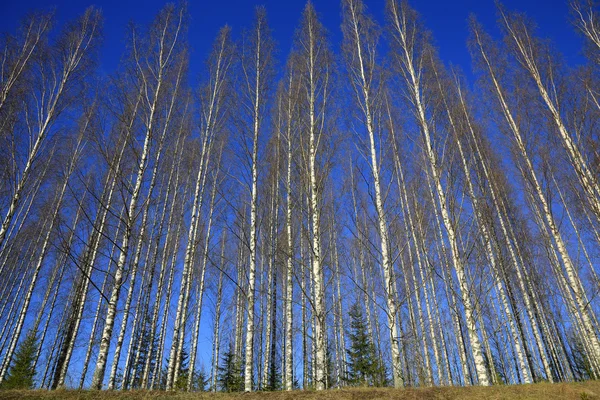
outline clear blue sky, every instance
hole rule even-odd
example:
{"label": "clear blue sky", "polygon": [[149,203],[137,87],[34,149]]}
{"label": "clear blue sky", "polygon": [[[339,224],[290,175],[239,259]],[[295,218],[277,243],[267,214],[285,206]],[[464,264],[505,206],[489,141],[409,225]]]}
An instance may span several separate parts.
{"label": "clear blue sky", "polygon": [[[266,6],[275,38],[279,44],[279,60],[286,60],[293,33],[298,23],[306,0],[190,0],[189,7],[191,18],[189,32],[192,74],[202,67],[202,63],[219,28],[225,24],[231,25],[235,34],[251,23],[254,5],[261,4]],[[166,1],[152,0],[0,0],[1,32],[14,32],[20,20],[32,9],[48,9],[55,8],[58,24],[77,16],[90,4],[102,8],[105,21],[104,30],[104,40],[101,56],[101,69],[108,74],[114,70],[123,52],[127,25],[130,20],[140,25],[150,22],[158,10],[164,5]],[[473,11],[489,31],[496,32],[494,1],[490,0],[458,0],[452,1],[436,0],[410,2],[421,14],[428,28],[432,31],[442,59],[447,63],[459,64],[466,72],[470,70],[470,58],[466,47],[467,29],[467,18]],[[568,23],[567,0],[507,0],[503,3],[510,9],[523,11],[536,20],[542,36],[550,38],[570,63],[581,63],[581,40]],[[341,40],[340,23],[340,0],[312,0],[330,34],[336,50]],[[364,0],[370,11],[380,23],[384,22],[383,13],[385,0]]]}

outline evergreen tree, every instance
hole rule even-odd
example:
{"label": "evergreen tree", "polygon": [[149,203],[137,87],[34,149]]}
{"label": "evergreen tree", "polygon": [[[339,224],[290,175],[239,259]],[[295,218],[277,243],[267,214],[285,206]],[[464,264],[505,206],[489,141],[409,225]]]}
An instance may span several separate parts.
{"label": "evergreen tree", "polygon": [[[189,355],[186,347],[184,346],[182,350],[181,361],[179,369],[177,381],[173,385],[173,390],[186,390],[187,384],[187,379],[189,371]],[[165,366],[162,370],[161,377],[160,389],[165,390],[167,383],[167,375],[168,371],[167,367],[165,367],[169,365],[169,359],[168,357],[164,360],[166,361]]]}
{"label": "evergreen tree", "polygon": [[38,348],[38,339],[35,331],[30,330],[15,354],[14,360],[6,378],[0,387],[3,389],[30,389],[34,387],[35,370],[34,363]]}
{"label": "evergreen tree", "polygon": [[122,387],[124,376],[124,374],[122,368],[118,368],[115,374],[115,379],[114,383],[115,387]]}
{"label": "evergreen tree", "polygon": [[200,370],[195,370],[192,382],[192,391],[203,392],[207,391],[207,388],[210,382],[210,376],[206,372],[203,364]]}
{"label": "evergreen tree", "polygon": [[583,381],[589,379],[593,376],[592,367],[588,356],[585,351],[584,344],[579,336],[572,332],[570,334],[570,341],[572,364],[572,368],[575,375],[575,379],[579,381]]}
{"label": "evergreen tree", "polygon": [[225,392],[238,392],[244,390],[244,379],[242,373],[242,369],[241,362],[235,358],[237,358],[230,342],[228,351],[223,356],[221,365],[218,369],[218,380],[221,390]]}
{"label": "evergreen tree", "polygon": [[154,353],[150,356],[150,349],[158,347],[158,337],[156,337],[152,340],[150,329],[151,320],[148,314],[145,319],[143,330],[140,334],[143,336],[139,348],[136,346],[133,353],[139,352],[137,363],[132,366],[133,379],[131,381],[131,388],[139,388],[141,383],[145,365],[149,356],[151,359],[149,362],[150,370],[154,369],[155,362]]}
{"label": "evergreen tree", "polygon": [[177,381],[173,383],[174,389],[179,390],[185,390],[187,385],[188,374],[190,373],[189,362],[189,354],[185,346],[184,346],[182,350],[181,361],[178,374]]}
{"label": "evergreen tree", "polygon": [[[282,386],[282,375],[280,369],[280,363],[276,362],[272,362],[269,367],[268,375],[267,384],[264,388],[265,391],[272,391],[281,390]],[[278,357],[273,356],[274,361]],[[274,348],[273,351],[277,351]]]}
{"label": "evergreen tree", "polygon": [[360,306],[357,301],[351,308],[349,312],[351,320],[349,336],[350,340],[350,348],[346,350],[348,355],[348,376],[346,379],[350,385],[367,385],[380,386],[384,384],[381,376],[385,377],[385,370],[377,358],[375,347],[369,337],[366,323]]}
{"label": "evergreen tree", "polygon": [[494,364],[496,373],[496,382],[498,382],[498,384],[505,384],[508,382],[507,377],[501,363],[499,359],[495,359],[493,360]]}
{"label": "evergreen tree", "polygon": [[325,389],[329,389],[335,386],[337,382],[336,382],[334,374],[333,356],[333,350],[330,344],[328,343],[326,354],[326,376]]}

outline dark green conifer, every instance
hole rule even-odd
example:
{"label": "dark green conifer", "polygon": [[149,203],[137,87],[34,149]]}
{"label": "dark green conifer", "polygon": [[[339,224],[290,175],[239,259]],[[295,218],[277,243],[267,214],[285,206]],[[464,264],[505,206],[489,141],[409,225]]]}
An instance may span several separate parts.
{"label": "dark green conifer", "polygon": [[18,350],[16,351],[12,365],[9,370],[6,378],[1,385],[2,389],[30,389],[34,387],[35,370],[34,365],[36,356],[38,349],[38,339],[35,331],[30,330],[19,346]]}
{"label": "dark green conifer", "polygon": [[236,392],[243,391],[244,387],[244,381],[242,371],[242,366],[240,360],[238,360],[232,347],[231,343],[227,352],[223,356],[221,365],[218,369],[218,382],[222,392]]}
{"label": "dark green conifer", "polygon": [[361,307],[357,302],[351,308],[349,312],[351,319],[350,330],[348,335],[350,340],[350,348],[346,349],[348,356],[348,375],[346,379],[349,384],[359,386],[380,386],[385,384],[385,371],[384,367],[380,362],[376,354],[376,349],[369,336],[365,319],[364,319]]}

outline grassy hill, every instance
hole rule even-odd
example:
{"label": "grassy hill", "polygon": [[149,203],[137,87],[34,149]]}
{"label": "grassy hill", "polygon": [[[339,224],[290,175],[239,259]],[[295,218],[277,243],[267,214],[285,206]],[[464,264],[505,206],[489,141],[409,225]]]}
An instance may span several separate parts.
{"label": "grassy hill", "polygon": [[0,399],[21,400],[39,399],[46,400],[90,400],[94,399],[109,400],[123,400],[127,399],[136,400],[190,400],[195,399],[218,400],[240,399],[247,400],[315,400],[319,399],[330,400],[361,400],[380,399],[403,400],[445,400],[464,399],[471,400],[480,399],[499,400],[503,399],[582,400],[589,400],[600,399],[600,381],[590,381],[588,382],[551,384],[545,383],[527,385],[480,387],[446,387],[407,389],[397,390],[389,388],[353,388],[321,392],[311,391],[237,393],[232,394],[218,393],[168,393],[157,391],[131,391],[127,392],[115,391],[111,392],[105,391],[41,391],[37,390],[27,391],[0,391]]}

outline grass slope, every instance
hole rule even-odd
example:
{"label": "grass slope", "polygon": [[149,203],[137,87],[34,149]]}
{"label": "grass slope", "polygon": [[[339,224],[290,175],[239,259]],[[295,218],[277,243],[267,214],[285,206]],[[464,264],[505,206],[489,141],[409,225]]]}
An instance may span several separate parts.
{"label": "grass slope", "polygon": [[527,399],[558,400],[600,400],[600,381],[587,381],[589,382],[551,384],[545,383],[525,385],[482,387],[444,387],[409,389],[396,390],[389,388],[351,388],[339,390],[331,390],[323,392],[309,391],[237,393],[232,394],[216,393],[185,393],[153,391],[130,391],[126,392],[116,391],[77,391],[73,390],[57,391],[26,390],[0,391],[0,399],[15,400],[90,400],[94,399],[105,400],[190,400],[194,399],[213,400],[231,400],[235,399],[252,400],[362,400],[379,399],[402,400],[454,400],[464,399],[469,400],[480,399],[499,400],[504,399],[511,400],[516,399],[523,400]]}

